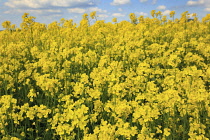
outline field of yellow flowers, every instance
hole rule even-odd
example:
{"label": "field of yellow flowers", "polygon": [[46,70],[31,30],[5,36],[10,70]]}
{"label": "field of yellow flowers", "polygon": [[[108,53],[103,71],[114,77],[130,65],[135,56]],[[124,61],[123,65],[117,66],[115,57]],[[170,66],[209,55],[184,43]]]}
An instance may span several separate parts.
{"label": "field of yellow flowers", "polygon": [[[7,21],[1,24],[6,29],[0,32],[0,140],[56,140],[60,139],[67,140],[160,140],[210,140],[210,13],[199,22],[196,14],[192,15],[194,19],[188,23],[189,15],[187,11],[182,14],[180,19],[174,19],[175,11],[171,12],[169,17],[163,16],[158,12],[151,10],[152,18],[138,17],[134,14],[130,13],[130,22],[126,21],[118,22],[115,17],[112,23],[96,19],[96,12],[85,14],[77,26],[72,20],[61,19],[60,22],[54,22],[48,25],[35,22],[35,18],[26,13],[22,16],[22,22],[19,29]],[[95,21],[94,25],[89,23]]]}

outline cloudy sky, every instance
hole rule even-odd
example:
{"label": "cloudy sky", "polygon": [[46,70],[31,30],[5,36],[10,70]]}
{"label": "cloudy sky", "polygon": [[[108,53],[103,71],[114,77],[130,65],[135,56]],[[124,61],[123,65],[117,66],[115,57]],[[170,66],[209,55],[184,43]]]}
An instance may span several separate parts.
{"label": "cloudy sky", "polygon": [[[54,21],[58,21],[59,22],[61,18],[69,19],[73,19],[75,23],[79,23],[83,14],[85,13],[89,13],[92,11],[97,11],[98,19],[101,20],[111,21],[113,17],[117,17],[118,21],[125,20],[129,20],[129,13],[134,13],[138,16],[142,15],[146,16],[151,17],[150,12],[152,10],[161,11],[165,15],[169,15],[170,11],[175,10],[176,12],[175,18],[179,18],[181,13],[185,11],[189,11],[189,13],[197,13],[200,20],[205,15],[210,13],[210,0],[0,0],[0,24],[4,21],[9,20],[18,27],[22,20],[21,17],[25,12],[29,13],[31,16],[35,16],[37,22],[48,24]],[[0,30],[3,29],[0,25]]]}

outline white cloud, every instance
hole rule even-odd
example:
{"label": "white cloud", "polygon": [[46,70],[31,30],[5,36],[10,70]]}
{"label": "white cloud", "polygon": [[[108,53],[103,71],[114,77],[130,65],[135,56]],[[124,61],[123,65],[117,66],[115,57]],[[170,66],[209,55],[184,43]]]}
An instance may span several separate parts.
{"label": "white cloud", "polygon": [[141,16],[142,15],[143,16],[147,16],[149,14],[142,12],[135,12],[136,15]]}
{"label": "white cloud", "polygon": [[209,12],[210,10],[210,0],[198,0],[196,1],[190,0],[187,2],[187,6],[201,6],[206,8],[203,10]]}
{"label": "white cloud", "polygon": [[5,5],[10,7],[13,8],[44,8],[52,6],[57,7],[67,7],[84,6],[89,6],[94,5],[94,3],[89,1],[90,0],[7,0],[9,1],[4,3]]}
{"label": "white cloud", "polygon": [[187,4],[188,6],[197,5],[197,2],[195,1],[191,1],[191,0],[187,2]]}
{"label": "white cloud", "polygon": [[159,10],[165,10],[166,8],[166,6],[162,5],[161,5],[156,8]]}
{"label": "white cloud", "polygon": [[10,14],[12,12],[10,11],[5,11],[2,13],[6,14]]}
{"label": "white cloud", "polygon": [[210,12],[210,0],[204,0],[204,4],[205,8],[204,11]]}
{"label": "white cloud", "polygon": [[6,14],[11,14],[16,12],[21,13],[25,13],[25,12],[29,13],[38,14],[44,14],[45,15],[50,14],[54,13],[52,14],[57,14],[61,13],[61,10],[47,9],[17,9],[13,10],[9,10],[4,12]]}
{"label": "white cloud", "polygon": [[49,18],[54,19],[56,17],[61,17],[63,15],[59,14],[55,14],[51,15],[43,15],[46,16],[48,17],[46,18],[51,17]]}
{"label": "white cloud", "polygon": [[149,0],[138,0],[141,2],[147,2]]}
{"label": "white cloud", "polygon": [[90,11],[94,11],[102,13],[107,13],[107,10],[103,10],[97,7],[92,7],[87,9]]}
{"label": "white cloud", "polygon": [[41,5],[44,4],[44,3],[36,1],[37,2],[34,1],[33,3],[33,0],[18,0],[20,1],[14,0],[7,0],[9,1],[4,3],[5,5],[10,7],[13,8],[20,8],[24,7],[33,8],[41,8]]}
{"label": "white cloud", "polygon": [[[54,20],[55,22],[55,18],[61,18],[63,16],[60,14],[55,14],[51,15],[43,15],[45,21],[46,19],[48,22],[48,23],[52,23]],[[50,22],[49,22],[49,21],[50,21]]]}
{"label": "white cloud", "polygon": [[47,10],[41,10],[44,12],[57,13],[61,13],[61,10],[57,10],[49,9]]}
{"label": "white cloud", "polygon": [[68,12],[73,13],[77,13],[81,14],[87,12],[91,12],[95,11],[101,13],[107,13],[107,10],[103,10],[97,7],[92,7],[87,9],[79,8],[72,8],[68,9]]}
{"label": "white cloud", "polygon": [[164,15],[169,15],[171,11],[169,10],[165,10],[165,11],[161,13]]}
{"label": "white cloud", "polygon": [[112,0],[114,1],[110,4],[113,5],[121,5],[130,3],[130,0]]}
{"label": "white cloud", "polygon": [[205,8],[204,10],[208,12],[210,12],[210,5],[209,8]]}
{"label": "white cloud", "polygon": [[125,15],[121,13],[113,13],[112,16],[115,17],[124,17]]}
{"label": "white cloud", "polygon": [[152,3],[152,4],[156,4],[157,2],[157,0],[153,0]]}
{"label": "white cloud", "polygon": [[104,14],[99,14],[98,17],[105,18],[110,17],[108,15]]}
{"label": "white cloud", "polygon": [[10,11],[4,11],[4,14],[10,14]]}
{"label": "white cloud", "polygon": [[122,12],[123,11],[122,8],[118,8],[118,11]]}
{"label": "white cloud", "polygon": [[205,0],[201,0],[195,1],[189,0],[187,3],[188,6],[192,6],[204,4]]}
{"label": "white cloud", "polygon": [[73,13],[77,13],[81,14],[86,12],[86,10],[81,8],[71,8],[67,10],[69,11],[67,12]]}

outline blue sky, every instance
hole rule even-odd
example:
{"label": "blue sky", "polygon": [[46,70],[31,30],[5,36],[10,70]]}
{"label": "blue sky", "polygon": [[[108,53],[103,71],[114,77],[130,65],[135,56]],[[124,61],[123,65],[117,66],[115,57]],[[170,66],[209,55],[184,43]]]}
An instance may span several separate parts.
{"label": "blue sky", "polygon": [[[118,21],[125,20],[129,20],[129,13],[134,13],[138,16],[143,15],[146,17],[151,17],[150,12],[152,10],[161,11],[164,15],[168,15],[171,11],[175,10],[176,12],[175,18],[179,18],[181,13],[185,11],[189,11],[189,13],[197,13],[199,18],[200,19],[210,13],[210,0],[0,0],[0,23],[7,20],[10,21],[18,27],[22,21],[21,16],[26,12],[30,14],[31,16],[35,16],[37,22],[48,24],[54,21],[58,21],[59,22],[61,18],[69,19],[73,19],[75,23],[79,23],[84,13],[89,13],[93,11],[97,11],[98,19],[101,20],[106,20],[107,22],[111,21],[113,17],[117,17]],[[0,25],[0,30],[3,29]]]}

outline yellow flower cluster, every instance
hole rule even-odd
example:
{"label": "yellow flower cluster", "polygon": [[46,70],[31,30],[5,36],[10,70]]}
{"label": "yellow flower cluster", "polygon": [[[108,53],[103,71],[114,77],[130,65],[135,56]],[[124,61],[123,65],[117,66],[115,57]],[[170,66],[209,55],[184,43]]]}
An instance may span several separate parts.
{"label": "yellow flower cluster", "polygon": [[152,18],[138,17],[133,13],[129,14],[131,22],[125,21],[118,22],[116,18],[112,19],[114,23],[97,20],[96,12],[92,12],[89,19],[88,14],[84,14],[79,26],[71,20],[61,19],[60,22],[54,22],[48,25],[35,22],[35,18],[26,13],[22,17],[23,21],[20,28],[15,28],[9,20],[2,23],[5,30],[0,32],[0,140],[36,139],[53,140],[59,139],[111,140],[121,140],[125,139],[132,140],[156,140],[188,139],[195,140],[210,140],[210,39],[210,18],[209,14],[200,21],[194,13],[194,20],[189,21],[189,15],[187,11],[182,14],[180,19],[174,19],[175,10],[170,13],[170,17],[162,16],[162,12],[151,11]]}

